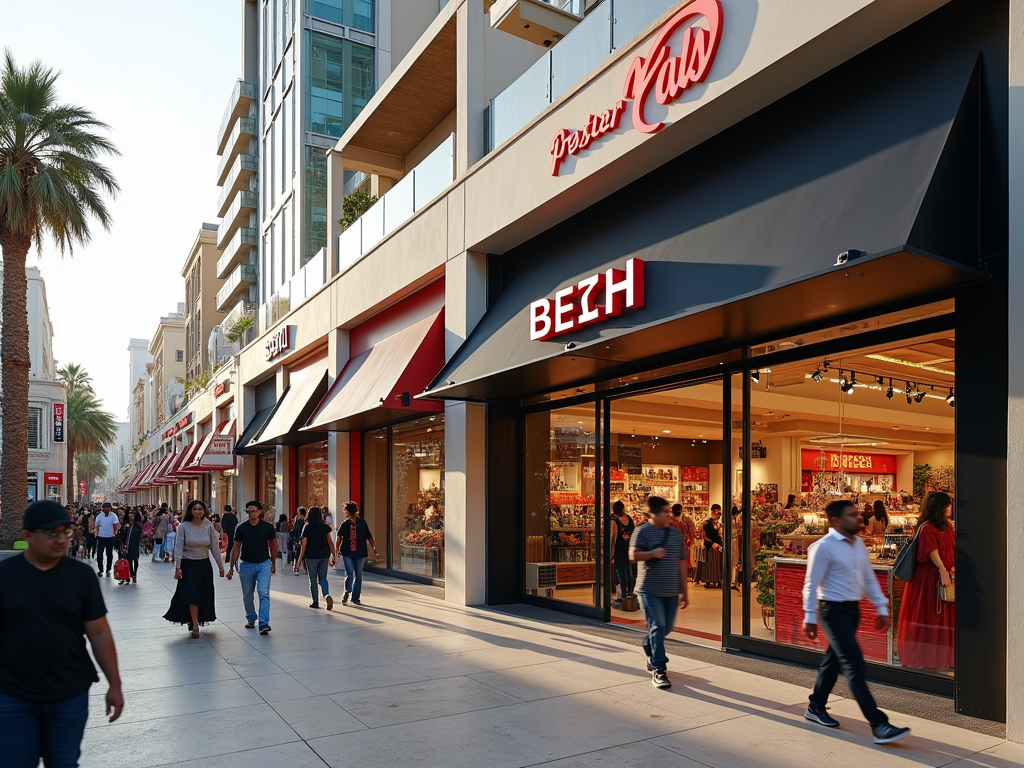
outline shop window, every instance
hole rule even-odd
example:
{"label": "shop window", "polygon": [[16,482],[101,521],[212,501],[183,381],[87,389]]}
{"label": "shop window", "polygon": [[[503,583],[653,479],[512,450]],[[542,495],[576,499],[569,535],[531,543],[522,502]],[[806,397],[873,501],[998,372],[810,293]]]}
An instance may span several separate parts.
{"label": "shop window", "polygon": [[298,485],[297,492],[298,504],[307,508],[314,506],[323,507],[327,502],[328,470],[328,449],[326,441],[298,448]]}
{"label": "shop window", "polygon": [[258,459],[260,500],[264,506],[264,518],[271,521],[276,521],[275,511],[276,507],[276,492],[277,480],[276,451],[270,451],[259,454]]}
{"label": "shop window", "polygon": [[31,406],[28,409],[28,448],[31,450],[42,450],[44,447],[43,432],[43,408]]}
{"label": "shop window", "polygon": [[393,427],[391,452],[392,568],[430,578],[444,578],[444,526],[445,518],[444,495],[444,416],[439,415],[422,418]]}
{"label": "shop window", "polygon": [[[893,625],[889,631],[875,631],[869,619],[875,611],[867,602],[859,635],[867,660],[931,673],[952,674],[955,606],[937,598],[938,569],[928,562],[927,551],[935,547],[946,567],[953,568],[955,520],[946,525],[942,509],[934,525],[922,524],[923,501],[936,491],[954,496],[955,339],[951,331],[750,371],[749,513],[751,526],[749,635],[822,651],[824,646],[803,636],[801,597],[808,547],[828,532],[827,504],[846,499],[862,510],[862,537],[871,555],[875,577],[889,599]],[[893,576],[894,558],[919,530],[922,536],[914,579],[906,583]],[[743,450],[736,450],[734,471],[741,471]]]}

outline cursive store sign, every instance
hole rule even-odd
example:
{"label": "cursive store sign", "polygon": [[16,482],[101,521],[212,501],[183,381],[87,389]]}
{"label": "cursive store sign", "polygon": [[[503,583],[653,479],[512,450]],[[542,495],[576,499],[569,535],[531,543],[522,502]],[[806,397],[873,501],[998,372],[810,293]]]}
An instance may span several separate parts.
{"label": "cursive store sign", "polygon": [[[646,113],[647,102],[652,93],[657,103],[666,106],[674,102],[689,87],[704,81],[717,53],[723,26],[723,13],[720,0],[693,0],[668,20],[655,37],[646,57],[636,56],[628,70],[623,90],[623,99],[600,115],[590,115],[581,130],[561,129],[556,133],[549,152],[553,158],[551,174],[558,177],[563,162],[569,157],[590,146],[594,141],[617,128],[628,101],[632,102],[631,114],[633,127],[645,134],[658,133],[664,126],[664,122],[649,122]],[[682,28],[678,54],[673,56],[670,40]],[[697,21],[702,17],[707,19],[708,27],[697,26]]]}
{"label": "cursive store sign", "polygon": [[265,359],[268,361],[277,357],[289,349],[290,345],[290,326],[284,325],[272,334],[265,343]]}
{"label": "cursive store sign", "polygon": [[554,298],[543,298],[532,302],[530,306],[530,340],[545,340],[567,333],[610,317],[621,315],[624,310],[644,307],[644,261],[632,258],[627,260],[625,270],[612,268],[584,279],[555,293]]}

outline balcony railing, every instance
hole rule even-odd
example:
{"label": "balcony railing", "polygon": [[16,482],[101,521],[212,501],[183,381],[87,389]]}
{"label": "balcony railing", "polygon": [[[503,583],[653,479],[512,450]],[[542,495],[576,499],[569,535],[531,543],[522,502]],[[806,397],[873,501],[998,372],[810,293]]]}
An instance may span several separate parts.
{"label": "balcony railing", "polygon": [[270,327],[291,310],[301,305],[324,286],[326,278],[326,248],[322,248],[275,293],[264,307],[264,328]]}
{"label": "balcony railing", "polygon": [[227,139],[227,135],[233,121],[237,117],[244,117],[248,115],[250,106],[257,98],[256,84],[239,79],[235,84],[224,113],[218,133],[218,155],[223,152]]}
{"label": "balcony railing", "polygon": [[223,279],[236,264],[248,261],[249,251],[258,244],[256,229],[248,227],[239,227],[218,260],[216,267],[218,279]]}
{"label": "balcony railing", "polygon": [[232,165],[231,170],[221,192],[218,202],[218,216],[222,217],[226,214],[233,196],[239,191],[248,187],[249,179],[258,172],[258,158],[254,155],[244,154],[238,156]]}
{"label": "balcony railing", "polygon": [[218,228],[217,239],[218,248],[224,249],[229,238],[233,236],[238,227],[248,223],[248,217],[250,212],[257,208],[257,196],[254,191],[243,189],[235,197],[228,210],[224,215]]}
{"label": "balcony railing", "polygon": [[680,0],[606,0],[594,9],[568,34],[521,76],[491,101],[488,113],[488,149],[493,150],[516,133],[573,86],[602,64],[613,52],[627,44],[663,13],[680,4]]}
{"label": "balcony railing", "polygon": [[235,300],[251,285],[257,282],[257,270],[255,265],[240,264],[230,274],[218,292],[216,298],[217,307],[219,311],[226,311]]}
{"label": "balcony railing", "polygon": [[387,235],[399,227],[454,182],[454,135],[450,135],[444,142],[383,196],[354,223],[338,237],[338,273],[343,272]]}
{"label": "balcony railing", "polygon": [[256,119],[247,117],[239,119],[234,125],[220,160],[217,173],[217,186],[222,185],[230,165],[236,155],[242,153],[248,153],[251,139],[256,137]]}

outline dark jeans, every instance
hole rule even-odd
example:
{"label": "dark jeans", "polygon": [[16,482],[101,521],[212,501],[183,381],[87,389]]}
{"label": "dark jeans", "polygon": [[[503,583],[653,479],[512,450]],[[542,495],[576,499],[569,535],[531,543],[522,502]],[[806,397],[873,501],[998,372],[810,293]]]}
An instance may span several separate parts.
{"label": "dark jeans", "polygon": [[330,593],[329,583],[327,577],[329,558],[306,558],[305,562],[309,579],[311,597],[314,604],[319,604],[318,585],[325,599]]}
{"label": "dark jeans", "polygon": [[128,560],[130,568],[130,576],[135,579],[137,576],[139,564],[139,558],[133,558],[135,559],[129,557]]}
{"label": "dark jeans", "polygon": [[[110,572],[113,560],[114,537],[106,538],[97,537],[97,548],[96,546],[98,570]],[[104,553],[106,557],[107,564],[105,570],[103,566]]]}
{"label": "dark jeans", "polygon": [[0,732],[3,736],[1,764],[6,768],[36,768],[41,757],[47,768],[74,768],[79,765],[81,744],[88,715],[89,695],[85,692],[57,704],[41,705],[31,704],[0,694]]}
{"label": "dark jeans", "polygon": [[361,596],[363,566],[365,562],[366,558],[343,556],[343,561],[346,572],[345,589],[346,593],[351,593],[351,596],[354,601],[359,601]]}
{"label": "dark jeans", "polygon": [[860,622],[860,607],[858,602],[832,602],[820,601],[818,610],[820,626],[828,641],[828,648],[819,669],[814,689],[809,698],[812,703],[824,707],[841,671],[865,718],[872,727],[888,721],[887,716],[878,709],[865,681],[865,661],[860,647],[855,636]]}
{"label": "dark jeans", "polygon": [[622,595],[625,596],[633,593],[636,579],[636,564],[628,561],[623,562],[615,561],[614,566],[618,582],[622,587]]}
{"label": "dark jeans", "polygon": [[656,596],[641,592],[639,598],[644,610],[647,624],[647,632],[643,640],[643,649],[651,664],[656,670],[665,672],[668,661],[664,643],[667,634],[672,631],[680,600],[678,595],[668,597]]}

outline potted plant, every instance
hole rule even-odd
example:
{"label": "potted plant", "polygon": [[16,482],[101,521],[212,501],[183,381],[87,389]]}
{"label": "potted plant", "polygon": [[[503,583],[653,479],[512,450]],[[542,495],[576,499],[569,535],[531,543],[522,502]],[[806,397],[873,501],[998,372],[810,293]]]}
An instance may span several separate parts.
{"label": "potted plant", "polygon": [[775,601],[774,566],[773,560],[777,553],[767,550],[763,550],[756,553],[756,567],[755,571],[757,594],[757,602],[761,607],[762,619],[767,630],[774,631]]}

